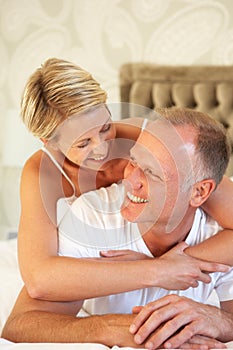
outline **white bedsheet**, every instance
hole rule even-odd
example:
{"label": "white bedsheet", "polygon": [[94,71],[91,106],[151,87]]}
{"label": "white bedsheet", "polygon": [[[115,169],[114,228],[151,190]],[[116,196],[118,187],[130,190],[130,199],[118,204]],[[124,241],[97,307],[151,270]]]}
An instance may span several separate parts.
{"label": "white bedsheet", "polygon": [[[17,344],[9,342],[4,339],[0,338],[0,349],[3,350],[28,350],[32,349],[47,350],[110,350],[108,349],[117,350],[119,349],[124,350],[130,350],[134,348],[128,347],[123,347],[121,348],[117,346],[110,348],[106,346],[101,344],[89,343],[69,343],[71,344],[63,343],[35,343],[31,344],[27,343],[19,343]],[[135,347],[134,350],[136,350]]]}
{"label": "white bedsheet", "polygon": [[[7,318],[14,304],[18,294],[23,284],[18,268],[17,257],[17,243],[16,238],[12,240],[4,241],[0,241],[0,334]],[[48,350],[93,350],[108,350],[110,349],[115,350],[120,349],[129,350],[134,348],[125,347],[121,348],[117,346],[110,348],[101,344],[92,344],[54,343],[17,343],[17,344],[9,342],[2,338],[0,338],[0,350],[27,350],[31,349]],[[227,344],[228,349],[233,349],[233,341]],[[215,304],[215,300],[213,300],[213,304]]]}
{"label": "white bedsheet", "polygon": [[[4,339],[0,338],[0,349],[3,350],[28,350],[32,349],[47,350],[108,350],[110,349],[115,350],[119,349],[123,350],[136,350],[135,348],[127,347],[121,347],[115,346],[111,348],[101,344],[89,343],[82,344],[78,343],[69,343],[71,344],[63,343],[35,343],[31,344],[27,343],[20,343],[16,344],[9,342]],[[233,342],[229,342],[231,343],[227,343],[227,348],[232,349],[233,349]]]}

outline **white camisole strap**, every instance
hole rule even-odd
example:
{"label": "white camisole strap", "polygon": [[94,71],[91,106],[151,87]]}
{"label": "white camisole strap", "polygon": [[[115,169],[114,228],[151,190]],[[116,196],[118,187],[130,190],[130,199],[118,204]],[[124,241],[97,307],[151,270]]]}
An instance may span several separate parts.
{"label": "white camisole strap", "polygon": [[145,128],[147,124],[148,120],[146,117],[143,121],[141,129],[143,131]]}
{"label": "white camisole strap", "polygon": [[44,153],[46,153],[51,160],[58,169],[70,184],[73,190],[73,195],[70,197],[74,197],[75,195],[75,187],[73,183],[66,173],[65,172],[61,166],[54,157],[48,150],[45,146],[41,146],[43,147],[41,148]]}

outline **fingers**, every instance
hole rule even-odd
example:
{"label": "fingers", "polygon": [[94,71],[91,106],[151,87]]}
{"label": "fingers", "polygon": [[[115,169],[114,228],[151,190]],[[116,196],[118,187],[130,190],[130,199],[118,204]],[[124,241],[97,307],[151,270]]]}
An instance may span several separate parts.
{"label": "fingers", "polygon": [[[207,283],[207,284],[211,282],[211,277],[206,273],[200,272],[200,274],[198,278],[196,279],[199,281],[204,282],[202,283]],[[197,286],[194,287],[197,287],[198,285],[198,284],[197,282]]]}
{"label": "fingers", "polygon": [[201,261],[200,265],[200,269],[203,271],[210,272],[227,272],[229,271],[231,267],[227,265],[216,263],[204,261]]}
{"label": "fingers", "polygon": [[193,336],[188,342],[181,345],[180,348],[192,349],[195,348],[204,349],[204,347],[208,348],[209,349],[223,349],[227,348],[225,344],[215,339],[200,335],[195,335],[197,336]]}
{"label": "fingers", "polygon": [[169,295],[154,302],[149,303],[143,307],[139,314],[136,316],[132,323],[130,327],[130,333],[135,334],[138,330],[144,323],[154,311],[158,309],[167,305],[178,296],[173,295]]}
{"label": "fingers", "polygon": [[[184,331],[182,330],[178,332],[182,327],[189,323],[191,319],[191,315],[188,314],[184,315],[175,315],[175,312],[173,312],[172,318],[164,323],[153,335],[151,331],[150,333],[151,335],[145,345],[149,349],[155,349],[163,344],[163,347],[169,349],[174,348],[172,349],[179,348],[183,343],[188,342],[192,334],[196,334],[194,328],[198,326],[198,322],[194,323],[192,328],[194,333],[191,333],[190,330]],[[140,331],[141,333],[142,326],[141,328],[134,338],[135,343],[136,342],[136,338]],[[187,327],[183,328],[186,329]]]}
{"label": "fingers", "polygon": [[188,246],[188,245],[185,241],[179,243],[172,249],[178,253],[183,253],[184,251]]}
{"label": "fingers", "polygon": [[129,252],[129,250],[109,250],[107,251],[101,251],[100,254],[102,257],[116,257],[128,254]]}
{"label": "fingers", "polygon": [[133,315],[134,314],[138,314],[143,308],[143,306],[134,306],[132,310]]}

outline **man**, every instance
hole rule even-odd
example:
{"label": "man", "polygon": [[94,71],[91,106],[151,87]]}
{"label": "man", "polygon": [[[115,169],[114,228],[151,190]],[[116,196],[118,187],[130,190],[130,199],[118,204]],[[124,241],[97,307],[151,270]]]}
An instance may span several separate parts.
{"label": "man", "polygon": [[[148,128],[142,132],[137,143],[131,150],[131,160],[125,171],[126,186],[126,198],[120,212],[124,218],[138,224],[128,223],[121,218],[119,211],[119,203],[122,187],[115,186],[85,195],[82,199],[76,201],[70,214],[66,217],[60,229],[60,254],[82,256],[89,256],[90,251],[97,250],[120,245],[124,248],[128,246],[151,257],[160,256],[180,242],[185,241],[189,244],[195,244],[216,233],[219,228],[199,208],[214,190],[224,174],[229,157],[229,149],[224,132],[219,125],[201,113],[180,109],[165,112],[165,119],[159,120],[152,124],[148,122]],[[133,320],[134,315],[115,315],[109,314],[122,306],[126,313],[132,306],[150,304],[140,311],[130,329],[134,334],[143,323],[134,339],[139,345],[151,334],[147,340],[146,346],[153,349],[159,346],[176,347],[197,341],[216,347],[210,338],[216,338],[224,343],[233,339],[233,293],[232,288],[233,272],[224,273],[213,273],[211,283],[207,285],[201,282],[197,288],[184,291],[169,292],[160,288],[153,288],[86,301],[84,305],[85,310],[91,314],[109,313],[107,315],[76,318],[74,317],[83,302],[55,303],[31,300],[23,289],[3,332],[3,336],[14,341],[85,342],[100,342],[110,346],[115,344],[136,346],[128,331],[128,326]],[[91,227],[85,231],[93,238],[93,231],[97,237],[93,246],[86,244],[91,241],[82,242],[83,234],[74,238],[70,224],[80,226],[83,219]],[[213,290],[216,290],[221,302],[221,310],[204,304]],[[117,232],[117,239],[108,232],[111,227]],[[72,254],[68,253],[72,241]],[[38,329],[38,324],[43,324],[42,330]],[[105,205],[104,213],[100,213]],[[94,215],[89,215],[88,210]]]}

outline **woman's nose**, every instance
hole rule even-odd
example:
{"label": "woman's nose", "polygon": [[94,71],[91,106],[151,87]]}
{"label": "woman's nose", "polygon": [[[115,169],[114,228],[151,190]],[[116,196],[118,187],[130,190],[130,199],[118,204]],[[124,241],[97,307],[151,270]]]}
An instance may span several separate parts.
{"label": "woman's nose", "polygon": [[101,139],[99,139],[95,142],[92,153],[96,155],[98,154],[99,155],[105,155],[107,153],[108,149],[108,141],[101,141]]}

